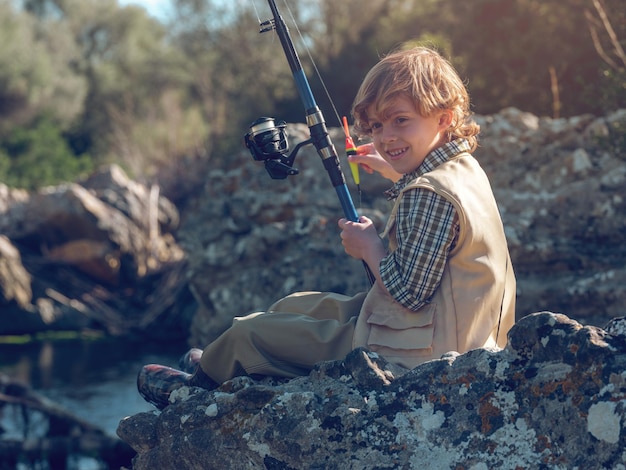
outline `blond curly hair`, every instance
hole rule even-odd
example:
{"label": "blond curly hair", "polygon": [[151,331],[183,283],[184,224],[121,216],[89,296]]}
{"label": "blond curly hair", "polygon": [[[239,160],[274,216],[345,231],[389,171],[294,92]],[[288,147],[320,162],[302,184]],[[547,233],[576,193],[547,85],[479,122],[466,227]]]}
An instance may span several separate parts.
{"label": "blond curly hair", "polygon": [[424,47],[414,47],[407,49],[401,49],[387,55],[369,71],[360,87],[353,104],[352,111],[355,121],[355,131],[363,137],[371,134],[368,111],[373,106],[378,116],[385,116],[385,106],[398,96],[405,96],[411,99],[420,115],[428,117],[438,110],[451,110],[453,116],[451,124],[447,131],[447,142],[462,137],[469,142],[473,151],[478,145],[477,136],[481,128],[471,117],[469,95],[463,82],[452,65],[435,50]]}

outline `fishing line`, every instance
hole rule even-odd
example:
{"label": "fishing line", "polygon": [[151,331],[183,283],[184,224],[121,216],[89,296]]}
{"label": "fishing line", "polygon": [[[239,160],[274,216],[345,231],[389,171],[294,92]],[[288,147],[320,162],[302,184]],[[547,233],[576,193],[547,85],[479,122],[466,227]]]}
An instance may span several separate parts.
{"label": "fishing line", "polygon": [[[294,15],[287,2],[287,0],[283,0],[283,4],[291,19],[291,23],[298,35],[302,46],[306,52],[311,64],[329,102],[336,119],[339,124],[339,127],[344,128],[343,122],[340,116],[333,99],[320,72],[315,60],[299,27]],[[361,188],[357,175],[354,179],[357,187],[358,197],[358,204],[359,208],[362,207],[362,195]],[[253,6],[259,23],[262,23],[256,4],[255,0],[252,0]]]}
{"label": "fishing line", "polygon": [[[251,0],[254,8],[255,13],[257,18],[258,24],[264,23],[260,16],[259,12],[256,6],[256,2],[255,0]],[[276,36],[271,34],[272,38],[271,40],[273,44],[274,43],[276,39]]]}
{"label": "fishing line", "polygon": [[311,52],[300,30],[293,14],[286,0],[282,0],[291,19],[293,25],[297,33],[313,67],[317,76],[330,103],[340,128],[342,125],[342,121],[336,108],[334,101],[331,96],[321,75],[315,61],[312,56]]}
{"label": "fishing line", "polygon": [[263,22],[262,21],[259,14],[258,9],[257,9],[255,0],[252,0],[252,2],[257,19],[257,20],[259,24]]}
{"label": "fishing line", "polygon": [[[321,84],[325,94],[331,106],[340,127],[343,127],[343,122],[327,87],[324,81],[308,46],[298,26],[298,24],[286,0],[282,1],[291,19],[293,25],[308,56],[310,61]],[[356,177],[355,180],[359,200],[358,203],[359,209],[362,205],[362,194],[360,185]]]}
{"label": "fishing line", "polygon": [[[314,145],[339,199],[346,219],[357,223],[360,219],[348,190],[335,147],[330,137],[323,114],[316,102],[303,69],[286,24],[279,12],[274,0],[267,0],[272,13],[272,19],[260,23],[260,33],[274,31],[279,39],[292,73],[295,84],[306,111],[306,120],[310,133],[309,139],[299,142],[294,149],[290,151],[285,130],[286,123],[270,117],[259,118],[250,125],[249,131],[245,136],[245,142],[254,160],[263,162],[270,176],[274,179],[284,179],[291,175],[297,175],[298,171],[293,165],[297,153],[304,145]],[[366,262],[362,260],[371,287],[375,281],[375,277]],[[312,62],[314,63],[308,47],[304,45]],[[289,6],[285,3],[291,17],[295,20]],[[296,24],[296,29],[304,43],[304,39]],[[341,126],[341,121],[333,103],[333,107]],[[314,66],[319,78],[323,82],[316,66]],[[351,143],[350,148],[355,146]]]}

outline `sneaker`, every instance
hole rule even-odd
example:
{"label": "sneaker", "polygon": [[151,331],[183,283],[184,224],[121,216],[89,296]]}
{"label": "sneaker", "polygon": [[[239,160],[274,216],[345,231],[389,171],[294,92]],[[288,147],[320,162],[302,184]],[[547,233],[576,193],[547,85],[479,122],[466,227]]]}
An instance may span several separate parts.
{"label": "sneaker", "polygon": [[183,371],[192,374],[195,372],[199,365],[202,354],[202,350],[198,348],[192,348],[182,356],[179,360],[179,368]]}
{"label": "sneaker", "polygon": [[191,374],[166,366],[155,364],[150,364],[142,367],[137,378],[137,386],[139,394],[148,402],[152,404],[160,410],[169,405],[169,396],[175,390],[185,386],[190,386]]}

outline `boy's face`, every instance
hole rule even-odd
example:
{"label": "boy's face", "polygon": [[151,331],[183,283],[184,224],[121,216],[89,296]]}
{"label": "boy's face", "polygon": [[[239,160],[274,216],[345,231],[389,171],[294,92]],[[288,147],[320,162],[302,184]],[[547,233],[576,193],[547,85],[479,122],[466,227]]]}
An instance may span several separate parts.
{"label": "boy's face", "polygon": [[377,116],[375,107],[371,106],[367,111],[374,146],[378,152],[393,168],[398,173],[405,174],[417,169],[431,151],[445,143],[445,132],[451,121],[451,113],[447,111],[438,111],[429,117],[424,117],[418,113],[411,99],[405,96],[400,96],[393,99],[384,109],[384,116]]}

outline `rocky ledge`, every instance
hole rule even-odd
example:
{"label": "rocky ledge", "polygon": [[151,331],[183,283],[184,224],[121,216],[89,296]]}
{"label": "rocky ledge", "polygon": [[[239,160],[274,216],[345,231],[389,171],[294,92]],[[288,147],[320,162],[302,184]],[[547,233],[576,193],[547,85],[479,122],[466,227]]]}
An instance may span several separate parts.
{"label": "rocky ledge", "polygon": [[321,363],[309,376],[280,382],[270,379],[235,378],[214,391],[185,387],[171,395],[172,404],[163,411],[142,413],[122,420],[116,433],[136,450],[133,469],[321,469],[332,468],[355,469],[503,469],[536,468],[565,469],[626,468],[626,344],[626,320],[622,317],[612,320],[604,329],[583,325],[562,314],[543,312],[524,316],[509,333],[509,343],[503,351],[479,349],[460,355],[451,354],[408,371],[399,369],[372,352],[362,349],[351,352],[343,361]]}

